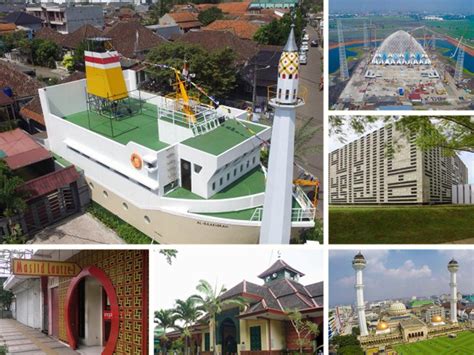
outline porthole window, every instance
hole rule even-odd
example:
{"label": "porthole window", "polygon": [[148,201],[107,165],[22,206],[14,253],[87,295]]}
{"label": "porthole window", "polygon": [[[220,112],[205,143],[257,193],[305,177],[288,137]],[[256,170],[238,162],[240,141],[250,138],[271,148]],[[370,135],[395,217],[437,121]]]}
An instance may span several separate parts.
{"label": "porthole window", "polygon": [[104,190],[103,192],[103,196],[106,198],[108,198],[108,192]]}
{"label": "porthole window", "polygon": [[128,210],[128,206],[127,203],[123,202],[122,205],[122,206],[124,210]]}
{"label": "porthole window", "polygon": [[150,224],[151,223],[151,219],[146,215],[145,214],[144,219],[147,224]]}

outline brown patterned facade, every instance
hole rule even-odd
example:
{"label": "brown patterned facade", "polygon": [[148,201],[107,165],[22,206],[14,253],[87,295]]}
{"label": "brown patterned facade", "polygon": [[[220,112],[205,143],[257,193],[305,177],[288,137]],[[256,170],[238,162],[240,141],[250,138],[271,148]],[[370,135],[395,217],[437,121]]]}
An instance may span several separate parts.
{"label": "brown patterned facade", "polygon": [[[85,250],[75,255],[67,261],[78,263],[79,267],[95,266],[103,270],[110,279],[115,289],[118,299],[120,324],[117,344],[115,354],[148,354],[148,306],[147,302],[148,286],[148,251],[140,250]],[[71,278],[59,278],[59,339],[68,343],[66,328],[65,311],[66,297]]]}
{"label": "brown patterned facade", "polygon": [[452,185],[467,183],[467,168],[457,155],[451,156],[444,155],[441,148],[423,151],[416,146],[416,135],[407,137],[390,124],[382,128],[364,136],[330,153],[329,158],[329,175],[330,185],[329,204],[384,204],[437,203],[451,203],[451,191]]}

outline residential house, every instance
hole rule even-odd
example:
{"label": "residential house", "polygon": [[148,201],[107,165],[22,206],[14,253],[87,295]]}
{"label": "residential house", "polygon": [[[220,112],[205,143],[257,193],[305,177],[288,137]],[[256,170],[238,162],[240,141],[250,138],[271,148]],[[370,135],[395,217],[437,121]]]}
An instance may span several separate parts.
{"label": "residential house", "polygon": [[73,32],[85,24],[88,24],[102,29],[104,25],[104,17],[102,7],[93,5],[70,6],[55,4],[43,4],[25,8],[26,12],[36,17],[42,21],[43,26],[52,28],[62,33],[69,33]]}
{"label": "residential house", "polygon": [[15,24],[19,28],[29,31],[33,33],[38,30],[42,27],[42,21],[36,17],[29,14],[25,12],[20,11],[16,11],[8,14],[0,20],[4,23]]}
{"label": "residential house", "polygon": [[[16,66],[2,61],[0,61],[0,87],[2,91],[9,99],[3,96],[3,100],[1,100],[8,108],[9,115],[6,119],[17,119],[22,118],[20,113],[22,108],[32,101],[38,94],[38,89],[43,86],[40,82],[28,75],[18,70]],[[31,132],[40,131],[45,129],[44,125],[44,121],[41,117],[40,119],[33,119],[30,121],[20,121],[20,126],[25,129]]]}
{"label": "residential house", "polygon": [[[55,163],[55,159],[50,152],[37,143],[30,135],[19,129],[0,133],[0,159],[4,161],[13,174],[22,178],[25,182],[20,188],[26,198],[27,208],[23,214],[13,217],[14,224],[20,226],[23,235],[31,235],[56,222],[81,210],[81,206],[88,202],[88,193],[84,181],[80,182],[81,177],[73,165],[65,166]],[[12,233],[11,226],[7,218],[0,218],[0,240]],[[83,194],[82,203],[79,190],[81,183]]]}
{"label": "residential house", "polygon": [[196,13],[186,12],[171,12],[162,16],[159,20],[159,25],[178,25],[183,33],[187,32],[194,29],[199,29],[202,25],[198,19],[198,15]]}
{"label": "residential house", "polygon": [[[309,337],[303,346],[303,354],[314,354],[317,348],[323,344],[323,282],[319,282],[308,285],[304,285],[298,280],[305,275],[279,258],[273,265],[258,276],[264,284],[257,284],[244,280],[230,289],[220,296],[221,301],[236,299],[243,300],[248,305],[243,308],[233,305],[225,305],[221,312],[216,315],[216,326],[212,330],[209,325],[209,315],[206,315],[190,328],[191,336],[191,353],[209,355],[216,351],[221,354],[255,355],[292,353],[299,352],[298,336],[294,326],[291,322],[289,312],[299,311],[303,319],[317,324],[319,331],[319,335]],[[171,340],[178,338],[182,332],[176,331],[166,335]],[[216,349],[211,348],[215,336]]]}
{"label": "residential house", "polygon": [[230,32],[242,39],[249,40],[253,39],[254,34],[256,33],[260,26],[254,23],[244,20],[216,20],[207,26],[203,28],[203,30],[224,31]]}
{"label": "residential house", "polygon": [[103,35],[112,39],[112,43],[115,50],[119,52],[121,56],[130,59],[143,59],[147,52],[153,48],[167,41],[164,38],[156,34],[151,30],[142,25],[137,21],[132,20],[130,21],[122,21],[109,28],[104,31]]}

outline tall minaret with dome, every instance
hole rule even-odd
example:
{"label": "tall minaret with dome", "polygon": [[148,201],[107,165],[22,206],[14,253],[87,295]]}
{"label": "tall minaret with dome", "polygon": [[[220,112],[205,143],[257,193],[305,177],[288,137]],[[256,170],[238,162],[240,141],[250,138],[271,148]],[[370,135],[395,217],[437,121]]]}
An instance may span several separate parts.
{"label": "tall minaret with dome", "polygon": [[362,336],[367,336],[368,332],[365,311],[365,307],[363,291],[364,286],[363,283],[363,276],[362,272],[366,266],[366,261],[363,255],[359,252],[354,258],[352,262],[353,269],[356,271],[356,281],[355,285],[356,293],[356,298],[357,302],[356,306],[358,315],[360,334]]}
{"label": "tall minaret with dome", "polygon": [[304,100],[298,97],[299,73],[299,56],[295,38],[294,24],[292,24],[289,36],[279,61],[276,96],[268,102],[275,109],[272,130],[271,144],[264,202],[262,224],[260,235],[260,244],[288,244],[290,239],[292,212],[293,169],[296,108],[304,104]]}
{"label": "tall minaret with dome", "polygon": [[456,275],[459,268],[459,265],[457,261],[453,258],[448,264],[448,270],[450,273],[450,288],[451,292],[450,299],[450,319],[452,323],[457,323],[457,279]]}

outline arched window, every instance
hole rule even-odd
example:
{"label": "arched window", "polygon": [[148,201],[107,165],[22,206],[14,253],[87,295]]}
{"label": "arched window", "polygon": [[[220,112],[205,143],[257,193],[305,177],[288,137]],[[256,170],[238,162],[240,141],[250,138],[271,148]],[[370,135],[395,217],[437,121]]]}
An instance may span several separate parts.
{"label": "arched window", "polygon": [[291,74],[289,74],[289,79],[292,79],[293,77],[293,75]]}
{"label": "arched window", "polygon": [[290,91],[287,89],[285,93],[285,100],[289,100]]}
{"label": "arched window", "polygon": [[278,98],[281,99],[281,89],[278,89]]}

